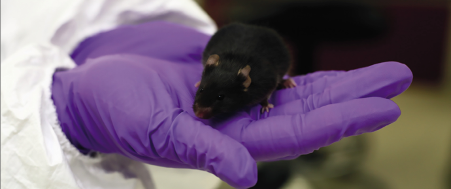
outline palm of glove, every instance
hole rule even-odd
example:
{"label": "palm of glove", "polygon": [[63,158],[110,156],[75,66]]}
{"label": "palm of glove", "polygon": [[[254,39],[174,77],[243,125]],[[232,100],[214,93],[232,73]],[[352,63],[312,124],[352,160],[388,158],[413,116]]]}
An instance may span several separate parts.
{"label": "palm of glove", "polygon": [[[409,86],[412,76],[408,67],[398,63],[384,63],[348,72],[318,72],[305,76],[294,77],[298,87],[276,91],[271,100],[275,107],[268,113],[260,115],[259,106],[249,108],[230,115],[222,115],[210,120],[201,120],[195,117],[192,108],[196,89],[192,85],[200,79],[202,68],[200,61],[201,47],[208,41],[208,37],[187,28],[165,23],[157,22],[133,27],[128,33],[139,32],[150,27],[155,34],[140,37],[153,42],[149,48],[130,39],[125,40],[135,44],[133,49],[125,42],[116,41],[117,46],[111,50],[110,39],[124,32],[124,28],[97,36],[82,43],[72,56],[76,62],[85,64],[72,70],[56,73],[52,91],[62,128],[71,142],[82,151],[92,150],[107,153],[119,153],[131,158],[152,164],[171,167],[192,168],[209,171],[235,187],[249,187],[256,183],[257,173],[255,161],[267,161],[294,158],[335,142],[345,137],[374,131],[395,121],[401,114],[396,104],[388,99],[401,93]],[[190,37],[181,42],[171,37],[178,45],[168,43],[162,35],[174,30]]]}

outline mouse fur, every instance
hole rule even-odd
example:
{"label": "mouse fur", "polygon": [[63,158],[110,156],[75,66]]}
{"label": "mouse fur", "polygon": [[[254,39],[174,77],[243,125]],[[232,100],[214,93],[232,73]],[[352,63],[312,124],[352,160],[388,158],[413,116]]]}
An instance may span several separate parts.
{"label": "mouse fur", "polygon": [[195,98],[193,109],[197,117],[207,119],[219,113],[227,113],[235,111],[246,106],[252,106],[260,103],[264,109],[273,107],[267,100],[274,90],[284,81],[283,77],[287,72],[290,65],[290,54],[281,37],[273,30],[268,28],[238,23],[233,23],[220,29],[212,36],[203,53],[202,61],[204,69],[200,83],[196,84],[198,87]]}

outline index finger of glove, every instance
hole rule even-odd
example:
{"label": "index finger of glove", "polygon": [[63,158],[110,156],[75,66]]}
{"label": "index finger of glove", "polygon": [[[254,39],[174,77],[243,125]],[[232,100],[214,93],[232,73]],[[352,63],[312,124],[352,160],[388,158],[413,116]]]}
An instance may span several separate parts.
{"label": "index finger of glove", "polygon": [[403,64],[395,62],[387,62],[377,64],[367,67],[349,71],[344,73],[338,73],[335,75],[326,75],[304,85],[289,89],[280,90],[275,92],[271,100],[274,105],[279,105],[291,102],[295,100],[311,98],[316,95],[317,96],[321,95],[323,97],[311,99],[318,104],[330,104],[358,98],[371,97],[376,97],[391,98],[398,95],[404,91],[410,86],[412,79],[412,74],[409,68]]}
{"label": "index finger of glove", "polygon": [[316,81],[323,78],[324,77],[336,77],[343,74],[344,73],[346,73],[346,71],[338,71],[332,70],[330,71],[318,71],[304,75],[297,76],[293,77],[292,78],[298,86],[303,86]]}

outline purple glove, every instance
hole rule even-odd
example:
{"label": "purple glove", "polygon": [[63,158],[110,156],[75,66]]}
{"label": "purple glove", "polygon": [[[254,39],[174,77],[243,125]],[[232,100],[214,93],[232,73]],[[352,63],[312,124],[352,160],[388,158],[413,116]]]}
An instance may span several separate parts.
{"label": "purple glove", "polygon": [[248,111],[244,111],[229,117],[225,120],[220,118],[210,124],[220,131],[230,136],[243,144],[257,161],[269,161],[295,158],[303,154],[307,154],[338,141],[342,138],[375,131],[397,120],[400,115],[400,110],[394,102],[388,99],[398,95],[408,88],[412,80],[412,73],[405,65],[394,62],[386,62],[363,68],[346,72],[342,71],[324,71],[293,78],[298,86],[293,89],[287,89],[276,91],[270,100],[275,106],[270,112],[260,115],[260,106],[253,107]]}
{"label": "purple glove", "polygon": [[210,37],[185,27],[161,22],[154,22],[140,25],[124,27],[89,38],[80,45],[71,56],[80,66],[72,70],[55,73],[52,94],[62,129],[72,144],[82,152],[97,151],[105,153],[119,153],[136,160],[160,166],[201,169],[211,172],[234,187],[250,187],[256,183],[257,173],[255,160],[264,161],[294,158],[335,142],[344,137],[375,131],[395,121],[400,116],[400,111],[396,104],[386,98],[392,98],[407,89],[412,79],[412,74],[405,65],[397,63],[383,63],[348,72],[337,71],[319,72],[294,78],[299,87],[274,92],[271,102],[276,106],[268,113],[260,115],[260,106],[252,107],[232,115],[222,115],[210,120],[201,120],[194,116],[192,106],[196,89],[192,86],[200,79],[202,70],[201,52]]}

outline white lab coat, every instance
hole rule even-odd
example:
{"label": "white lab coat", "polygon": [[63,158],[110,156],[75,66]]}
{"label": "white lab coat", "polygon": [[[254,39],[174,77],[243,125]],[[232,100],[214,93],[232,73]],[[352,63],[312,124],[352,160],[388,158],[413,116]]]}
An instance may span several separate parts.
{"label": "white lab coat", "polygon": [[57,68],[72,68],[76,66],[68,55],[83,39],[99,32],[109,30],[124,24],[133,24],[155,20],[164,20],[189,26],[210,35],[216,31],[216,27],[211,19],[193,1],[187,0],[44,0],[37,1],[25,0],[1,0],[1,7],[1,133],[1,188],[9,189],[24,188],[116,188],[120,189],[149,188],[169,189],[174,188],[216,188],[221,181],[211,173],[195,170],[166,168],[142,164],[120,155],[104,154],[94,158],[83,156],[71,145],[61,130],[51,96],[52,75]]}

